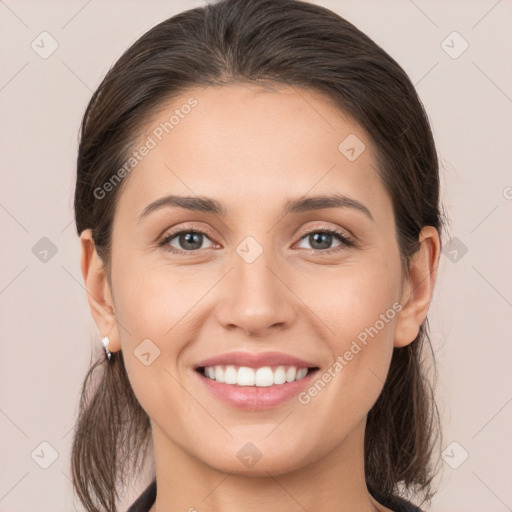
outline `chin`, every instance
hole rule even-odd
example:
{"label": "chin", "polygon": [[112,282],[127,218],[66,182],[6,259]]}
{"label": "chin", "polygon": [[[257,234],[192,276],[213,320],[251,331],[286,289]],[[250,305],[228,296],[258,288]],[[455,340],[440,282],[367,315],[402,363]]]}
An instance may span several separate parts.
{"label": "chin", "polygon": [[300,469],[309,463],[304,456],[302,449],[298,447],[291,447],[287,450],[282,449],[278,452],[269,449],[270,454],[265,452],[268,450],[264,447],[258,448],[256,443],[247,442],[241,444],[240,448],[233,450],[229,448],[213,460],[209,456],[207,460],[203,459],[204,463],[211,467],[214,470],[239,476],[268,477],[269,473],[274,476],[290,473]]}

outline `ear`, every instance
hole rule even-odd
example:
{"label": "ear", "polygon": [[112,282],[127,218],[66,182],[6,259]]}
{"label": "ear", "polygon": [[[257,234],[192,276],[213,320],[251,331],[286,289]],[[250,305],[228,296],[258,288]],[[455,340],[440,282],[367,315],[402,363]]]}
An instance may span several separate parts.
{"label": "ear", "polygon": [[402,295],[400,301],[403,307],[397,316],[394,344],[395,347],[403,347],[414,341],[418,334],[421,325],[426,318],[436,279],[440,253],[440,243],[438,231],[433,226],[424,226],[419,236],[420,248],[413,256],[410,262],[410,272],[402,288]]}
{"label": "ear", "polygon": [[110,341],[108,349],[112,352],[116,352],[121,348],[115,313],[114,305],[106,270],[103,263],[96,250],[91,229],[87,229],[82,232],[80,237],[81,245],[81,268],[87,294],[90,309],[95,322],[101,337],[108,336]]}

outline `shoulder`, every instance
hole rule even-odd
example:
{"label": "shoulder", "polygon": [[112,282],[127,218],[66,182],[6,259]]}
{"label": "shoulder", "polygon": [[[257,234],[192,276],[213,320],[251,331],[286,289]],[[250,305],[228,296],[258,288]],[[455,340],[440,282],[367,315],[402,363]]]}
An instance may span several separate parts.
{"label": "shoulder", "polygon": [[153,505],[156,499],[156,480],[153,480],[150,484],[142,493],[130,507],[127,512],[148,512]]}

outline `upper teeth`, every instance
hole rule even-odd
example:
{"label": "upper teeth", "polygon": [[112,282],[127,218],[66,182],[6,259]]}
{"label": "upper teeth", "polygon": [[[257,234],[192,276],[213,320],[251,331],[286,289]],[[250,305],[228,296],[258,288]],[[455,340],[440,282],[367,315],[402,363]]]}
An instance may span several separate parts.
{"label": "upper teeth", "polygon": [[204,374],[209,378],[216,381],[241,386],[252,386],[263,387],[290,382],[304,378],[308,372],[308,368],[298,368],[294,366],[280,366],[273,368],[268,366],[255,369],[248,367],[237,367],[233,365],[223,366],[217,365],[204,368]]}

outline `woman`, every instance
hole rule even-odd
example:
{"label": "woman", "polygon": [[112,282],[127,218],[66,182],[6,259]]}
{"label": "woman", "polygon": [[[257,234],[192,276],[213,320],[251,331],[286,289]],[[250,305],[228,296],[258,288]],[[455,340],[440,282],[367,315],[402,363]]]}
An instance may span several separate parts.
{"label": "woman", "polygon": [[[431,130],[421,103],[407,75],[393,59],[354,26],[326,8],[295,0],[225,0],[181,13],[157,25],[132,45],[111,69],[91,99],[82,123],[75,196],[75,217],[82,250],[81,266],[90,306],[106,353],[90,370],[85,379],[72,452],[71,469],[76,492],[87,511],[118,510],[119,491],[138,475],[147,457],[154,458],[154,478],[129,511],[197,510],[202,511],[409,511],[431,499],[440,423],[422,358],[423,344],[429,341],[426,317],[436,278],[443,222],[440,210],[438,164]],[[90,385],[99,370],[99,382]]]}

